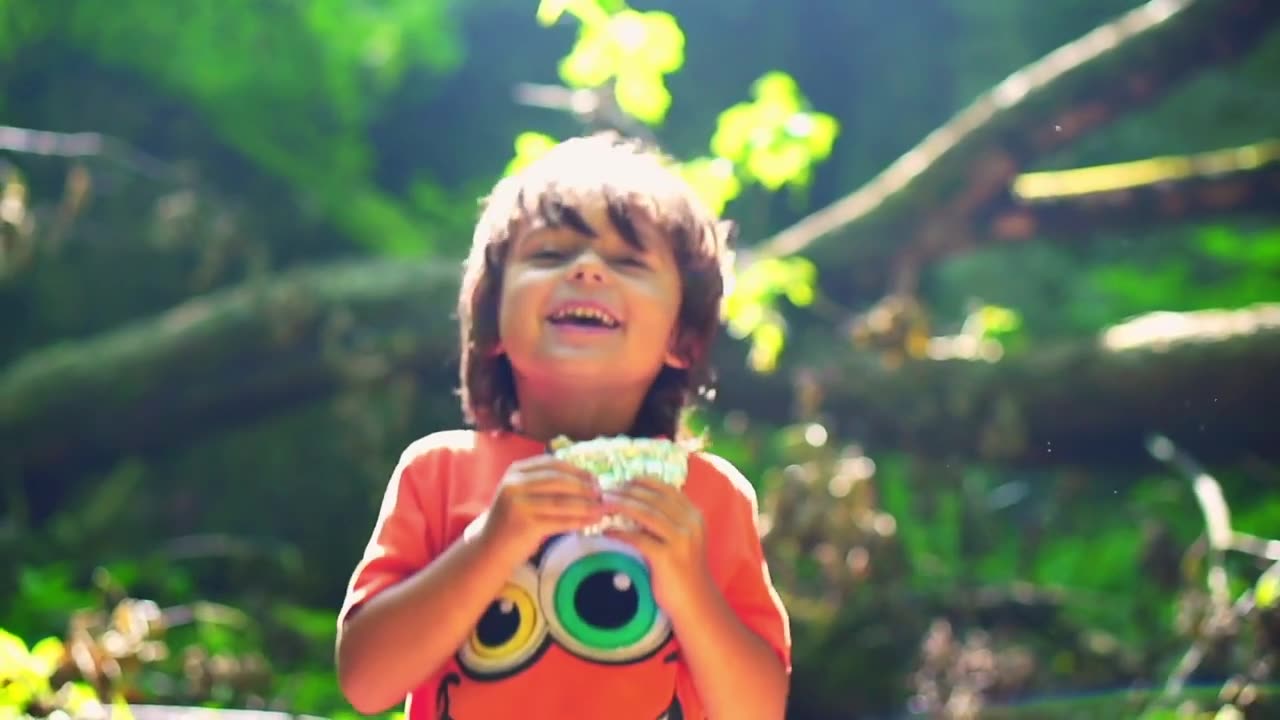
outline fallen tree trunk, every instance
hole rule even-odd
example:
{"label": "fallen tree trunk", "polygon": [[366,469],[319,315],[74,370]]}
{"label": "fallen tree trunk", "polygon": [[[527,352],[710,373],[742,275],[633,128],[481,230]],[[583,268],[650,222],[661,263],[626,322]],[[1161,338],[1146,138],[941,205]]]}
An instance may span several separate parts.
{"label": "fallen tree trunk", "polygon": [[1105,166],[1026,174],[1015,180],[1012,191],[974,216],[979,237],[998,242],[1047,238],[1076,238],[1102,230],[1121,231],[1130,228],[1152,228],[1227,217],[1257,217],[1280,214],[1280,141],[1270,141],[1244,147],[1187,156],[1164,157]]}
{"label": "fallen tree trunk", "polygon": [[1134,110],[1151,106],[1197,71],[1242,58],[1273,30],[1280,17],[1280,3],[1257,0],[1152,0],[1017,71],[936,130],[864,186],[763,242],[743,259],[802,253],[823,269],[822,279],[828,295],[847,304],[857,300],[873,301],[890,291],[913,292],[917,271],[926,262],[982,243],[991,227],[984,223],[1010,195],[1015,180],[1038,160]]}
{"label": "fallen tree trunk", "polygon": [[837,363],[792,372],[797,388],[785,393],[769,382],[728,384],[722,407],[739,407],[753,414],[770,407],[795,406],[797,396],[819,399],[809,416],[833,426],[834,433],[869,449],[900,449],[928,456],[1027,465],[1080,464],[1117,467],[1148,462],[1143,450],[1149,434],[1166,434],[1208,463],[1229,462],[1248,455],[1280,459],[1274,409],[1280,398],[1280,304],[1265,304],[1237,310],[1150,314],[1110,328],[1096,337],[1054,342],[993,362],[978,360],[915,360],[891,371],[875,356],[853,352]]}
{"label": "fallen tree trunk", "polygon": [[[35,352],[0,372],[0,434],[10,449],[7,461],[29,477],[50,477],[97,467],[118,458],[172,448],[249,419],[261,419],[330,395],[352,383],[378,382],[395,372],[418,372],[442,426],[457,423],[455,302],[457,266],[374,260],[301,270],[193,300],[152,319],[87,340],[67,342]],[[824,338],[822,358],[843,358],[762,377],[745,369],[743,346],[728,340],[719,349],[721,371],[716,409],[745,411],[754,420],[771,424],[797,421],[797,398],[813,391],[794,382],[800,376],[817,378],[824,412],[838,432],[878,450],[905,449],[926,454],[1019,463],[1089,462],[1141,455],[1141,436],[1158,430],[1200,453],[1202,440],[1220,457],[1270,450],[1264,437],[1271,402],[1280,397],[1280,321],[1274,308],[1225,316],[1240,332],[1215,334],[1201,327],[1212,316],[1174,316],[1200,332],[1174,340],[1167,329],[1124,345],[1125,329],[1113,330],[1111,344],[1083,341],[990,363],[978,361],[916,361],[890,371],[869,354],[830,352],[834,339]]]}
{"label": "fallen tree trunk", "polygon": [[70,472],[98,466],[120,457],[156,451],[243,421],[268,416],[330,394],[346,384],[377,381],[395,369],[416,368],[439,379],[441,401],[447,401],[455,382],[449,366],[455,342],[456,265],[368,261],[305,269],[196,298],[155,317],[87,340],[64,342],[32,353],[0,373],[0,434],[17,453],[8,459],[29,473]]}

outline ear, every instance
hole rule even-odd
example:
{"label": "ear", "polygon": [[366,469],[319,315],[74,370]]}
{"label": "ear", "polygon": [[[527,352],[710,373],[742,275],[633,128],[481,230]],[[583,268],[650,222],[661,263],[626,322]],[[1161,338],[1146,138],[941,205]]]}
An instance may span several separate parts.
{"label": "ear", "polygon": [[505,349],[500,341],[495,343],[488,353],[488,357],[493,358],[498,357],[505,353]]}
{"label": "ear", "polygon": [[672,334],[664,360],[665,365],[678,369],[687,369],[690,363],[687,350],[687,343],[681,342],[679,327]]}

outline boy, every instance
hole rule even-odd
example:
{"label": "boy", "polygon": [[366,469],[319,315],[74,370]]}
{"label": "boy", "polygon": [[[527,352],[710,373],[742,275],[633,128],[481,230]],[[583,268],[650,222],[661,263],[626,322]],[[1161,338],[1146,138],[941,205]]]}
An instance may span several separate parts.
{"label": "boy", "polygon": [[[499,718],[598,718],[611,720],[783,718],[790,671],[788,615],[771,584],[758,537],[754,490],[733,466],[709,453],[691,452],[683,489],[642,478],[606,495],[590,475],[548,454],[548,442],[560,435],[576,441],[618,435],[681,439],[681,413],[704,386],[729,258],[729,224],[716,222],[663,160],[609,134],[569,140],[494,189],[478,224],[464,274],[458,308],[462,343],[461,396],[465,417],[476,429],[433,433],[408,447],[393,474],[369,546],[354,573],[339,619],[337,662],[342,691],[361,713],[381,712],[408,698],[408,720],[491,720]],[[596,536],[579,533],[610,514],[632,522]]]}

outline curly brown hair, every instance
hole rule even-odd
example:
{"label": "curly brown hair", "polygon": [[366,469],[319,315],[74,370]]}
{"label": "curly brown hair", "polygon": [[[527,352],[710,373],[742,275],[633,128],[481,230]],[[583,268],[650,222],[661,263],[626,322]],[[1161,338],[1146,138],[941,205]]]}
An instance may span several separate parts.
{"label": "curly brown hair", "polygon": [[465,421],[482,430],[513,430],[513,415],[518,407],[512,368],[506,356],[493,352],[498,343],[498,320],[504,267],[513,240],[534,224],[553,227],[568,226],[587,235],[595,235],[575,207],[585,199],[603,197],[611,223],[625,241],[639,249],[641,243],[631,220],[638,214],[653,223],[670,243],[681,276],[682,301],[678,316],[677,350],[688,364],[686,368],[663,367],[646,395],[629,435],[684,438],[684,415],[699,396],[709,396],[711,373],[708,353],[719,326],[720,308],[731,266],[736,226],[711,214],[663,154],[610,132],[565,140],[519,172],[500,181],[484,203],[464,270],[457,309],[461,336],[460,398]]}

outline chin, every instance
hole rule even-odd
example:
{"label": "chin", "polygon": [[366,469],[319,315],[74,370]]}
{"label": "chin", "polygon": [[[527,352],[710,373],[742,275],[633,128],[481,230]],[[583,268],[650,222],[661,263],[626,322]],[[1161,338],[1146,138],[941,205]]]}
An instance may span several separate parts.
{"label": "chin", "polygon": [[585,356],[581,355],[568,357],[562,356],[543,359],[519,374],[534,382],[545,382],[560,385],[609,385],[617,387],[651,383],[656,373],[637,372],[625,356],[612,353],[608,355]]}

